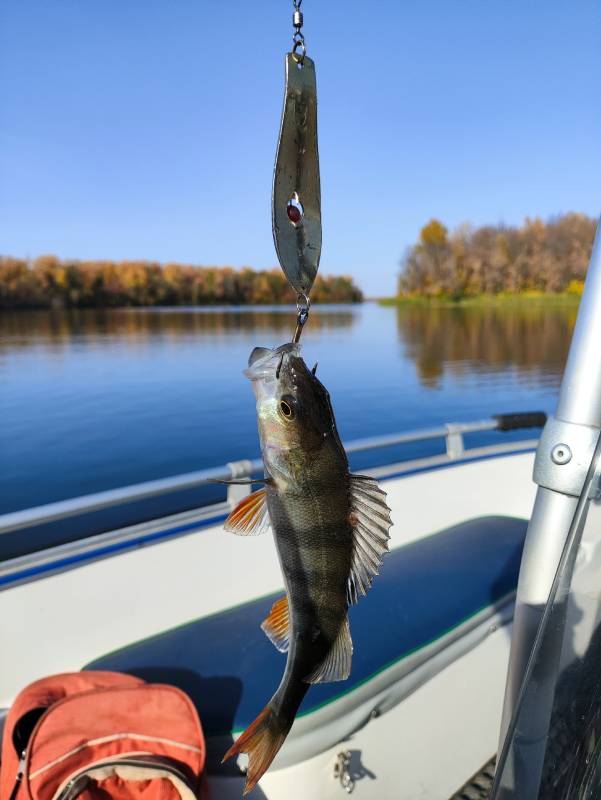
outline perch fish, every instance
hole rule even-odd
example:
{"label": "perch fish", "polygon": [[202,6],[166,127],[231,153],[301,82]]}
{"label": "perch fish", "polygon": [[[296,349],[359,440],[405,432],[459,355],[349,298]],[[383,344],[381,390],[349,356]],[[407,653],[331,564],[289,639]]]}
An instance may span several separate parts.
{"label": "perch fish", "polygon": [[350,474],[347,458],[337,431],[328,392],[302,359],[299,344],[287,344],[276,349],[254,348],[245,374],[251,379],[256,397],[259,430],[265,470],[264,487],[243,499],[230,515],[224,528],[239,535],[256,535],[272,528],[287,594],[275,603],[262,628],[276,648],[288,656],[281,684],[265,708],[227,752],[223,761],[242,752],[250,755],[245,794],[253,788],[270,765],[289,732],[302,701],[311,684],[345,680],[350,674],[353,648],[348,619],[348,606],[367,593],[387,551],[391,521],[385,493],[371,477]]}

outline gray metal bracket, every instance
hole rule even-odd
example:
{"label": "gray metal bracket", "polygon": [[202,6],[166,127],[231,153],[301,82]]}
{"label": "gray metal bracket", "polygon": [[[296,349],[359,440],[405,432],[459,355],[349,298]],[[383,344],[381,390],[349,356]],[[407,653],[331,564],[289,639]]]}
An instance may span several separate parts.
{"label": "gray metal bracket", "polygon": [[446,446],[447,456],[451,459],[457,459],[462,457],[465,451],[463,436],[464,427],[460,424],[448,423],[446,426]]}
{"label": "gray metal bracket", "polygon": [[573,423],[549,417],[542,433],[537,450],[534,466],[534,481],[540,486],[562,494],[578,497],[582,491],[587,473],[591,463],[600,432],[598,427]]}
{"label": "gray metal bracket", "polygon": [[[241,461],[228,462],[226,466],[228,467],[231,473],[231,479],[246,479],[252,476],[254,466],[252,461],[248,460],[239,460]],[[232,484],[227,487],[227,502],[233,508],[243,499],[251,493],[251,485],[239,484]]]}

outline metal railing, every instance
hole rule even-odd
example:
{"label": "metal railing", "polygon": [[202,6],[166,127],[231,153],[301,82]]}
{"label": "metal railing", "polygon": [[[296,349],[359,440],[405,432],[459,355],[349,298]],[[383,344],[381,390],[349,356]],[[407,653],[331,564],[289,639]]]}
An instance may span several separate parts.
{"label": "metal railing", "polygon": [[[252,477],[263,469],[262,459],[231,462],[225,465],[82,496],[0,515],[0,535],[72,517],[171,493],[208,485],[220,481]],[[465,452],[464,434],[497,430],[504,431],[543,426],[547,416],[542,412],[527,412],[525,413],[498,415],[493,418],[469,423],[451,423],[441,426],[394,434],[365,438],[352,441],[345,445],[346,453],[354,453],[405,444],[444,438],[446,443],[446,456],[448,460],[460,459]],[[243,486],[229,486],[227,502],[234,504],[249,490]]]}

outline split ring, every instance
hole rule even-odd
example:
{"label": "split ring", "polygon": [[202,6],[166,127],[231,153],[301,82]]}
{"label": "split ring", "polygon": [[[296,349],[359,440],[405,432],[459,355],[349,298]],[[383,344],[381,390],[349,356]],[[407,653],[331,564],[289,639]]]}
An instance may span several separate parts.
{"label": "split ring", "polygon": [[[292,51],[292,56],[296,63],[301,65],[304,61],[306,54],[306,48],[305,44],[304,39],[295,39]],[[297,52],[300,48],[301,53]]]}

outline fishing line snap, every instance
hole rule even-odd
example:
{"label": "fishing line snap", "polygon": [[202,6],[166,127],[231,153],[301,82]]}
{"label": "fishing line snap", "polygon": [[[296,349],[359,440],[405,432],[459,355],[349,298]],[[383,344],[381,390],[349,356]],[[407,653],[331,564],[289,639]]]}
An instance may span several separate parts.
{"label": "fishing line snap", "polygon": [[298,343],[304,326],[308,320],[310,308],[310,300],[307,294],[301,292],[297,296],[297,322],[295,332],[293,338],[293,343]]}
{"label": "fishing line snap", "polygon": [[311,303],[309,298],[307,294],[303,292],[299,292],[297,296],[297,302],[296,304],[299,317],[304,317],[304,323],[308,317]]}

